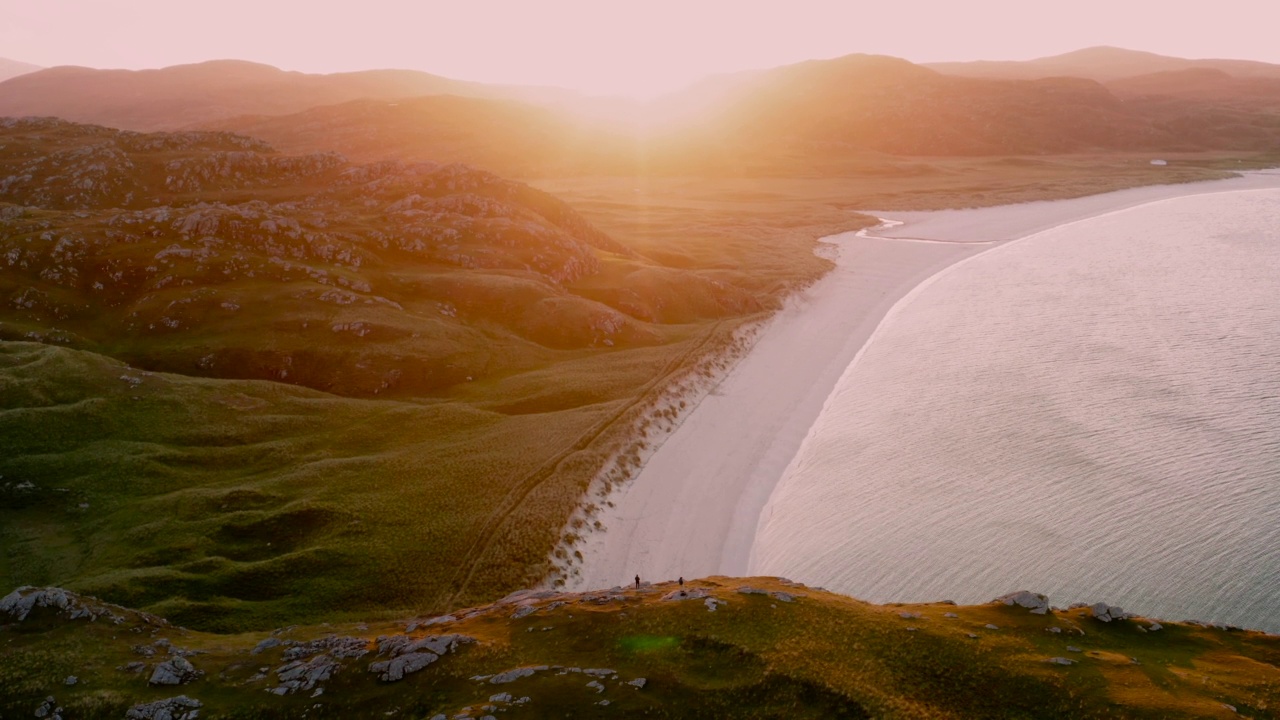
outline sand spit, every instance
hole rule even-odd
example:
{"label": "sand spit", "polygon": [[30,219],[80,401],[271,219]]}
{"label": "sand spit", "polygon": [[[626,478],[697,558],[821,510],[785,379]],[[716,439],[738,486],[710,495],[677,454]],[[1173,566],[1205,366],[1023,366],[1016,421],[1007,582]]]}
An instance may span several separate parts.
{"label": "sand spit", "polygon": [[834,386],[893,306],[921,283],[954,264],[1009,241],[1072,222],[1172,197],[1280,186],[1280,172],[1259,172],[1224,181],[1138,188],[1082,198],[967,210],[873,213],[902,223],[828,237],[821,251],[837,263],[825,278],[792,298],[759,334],[753,347],[683,419],[647,459],[634,479],[610,495],[610,503],[597,515],[601,528],[587,533],[575,545],[584,558],[576,574],[566,579],[567,588],[601,588],[628,583],[636,573],[646,580],[746,574],[760,514],[824,406]]}

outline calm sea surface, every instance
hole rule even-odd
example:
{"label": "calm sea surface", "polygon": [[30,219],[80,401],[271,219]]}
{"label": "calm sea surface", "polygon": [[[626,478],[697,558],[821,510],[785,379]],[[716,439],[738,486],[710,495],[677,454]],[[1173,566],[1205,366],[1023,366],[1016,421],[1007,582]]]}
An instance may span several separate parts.
{"label": "calm sea surface", "polygon": [[1019,588],[1047,593],[1053,605],[1103,600],[1152,617],[1217,621],[1280,632],[1280,191],[1265,190],[1190,197],[1148,205],[1052,230],[985,253],[935,278],[899,305],[843,377],[762,517],[751,566],[752,574],[779,574],[874,601],[984,601]]}

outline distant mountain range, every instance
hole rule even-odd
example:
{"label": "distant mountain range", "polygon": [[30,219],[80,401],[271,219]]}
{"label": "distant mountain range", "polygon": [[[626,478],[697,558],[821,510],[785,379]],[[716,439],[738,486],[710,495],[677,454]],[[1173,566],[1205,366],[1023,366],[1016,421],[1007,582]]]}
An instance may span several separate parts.
{"label": "distant mountain range", "polygon": [[1244,60],[1212,59],[1186,59],[1112,47],[1100,46],[1028,61],[991,61],[931,63],[925,66],[946,74],[973,77],[1008,79],[1036,79],[1052,77],[1076,77],[1106,82],[1135,76],[1193,69],[1213,69],[1241,78],[1259,77],[1280,78],[1280,65]]}
{"label": "distant mountain range", "polygon": [[[388,70],[313,76],[240,61],[218,61],[146,71],[97,70],[62,66],[0,82],[0,115],[41,115],[135,130],[213,129],[259,137],[287,152],[338,151],[362,163],[384,159],[463,162],[515,177],[584,174],[836,174],[848,172],[865,153],[917,156],[976,156],[1135,152],[1156,153],[1213,151],[1268,152],[1280,148],[1280,66],[1233,60],[1187,60],[1112,48],[1096,48],[1027,62],[916,64],[890,57],[855,55],[710,78],[651,103],[645,110],[675,120],[648,126],[636,119],[641,108],[619,101],[597,100],[554,89],[485,85],[410,71]],[[603,116],[628,121],[603,123]]]}
{"label": "distant mountain range", "polygon": [[41,70],[40,66],[4,58],[0,58],[0,81]]}
{"label": "distant mountain range", "polygon": [[585,112],[591,111],[593,101],[570,91],[554,88],[494,85],[456,80],[412,70],[377,70],[323,75],[284,71],[268,65],[235,60],[219,60],[152,70],[102,70],[70,65],[25,74],[0,84],[0,116],[47,116],[138,131],[171,130],[243,115],[278,115],[360,99],[389,99],[448,94],[473,97],[516,99],[536,104],[553,103]]}

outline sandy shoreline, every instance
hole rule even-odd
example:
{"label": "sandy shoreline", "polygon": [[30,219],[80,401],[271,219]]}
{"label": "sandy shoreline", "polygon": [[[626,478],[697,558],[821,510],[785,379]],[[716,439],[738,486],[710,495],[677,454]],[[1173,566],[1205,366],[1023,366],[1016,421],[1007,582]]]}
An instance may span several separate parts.
{"label": "sandy shoreline", "polygon": [[957,263],[1014,239],[1091,217],[1173,197],[1280,186],[1280,173],[1252,173],[1236,179],[1180,185],[1144,187],[1082,198],[965,210],[922,212],[868,212],[903,223],[865,233],[847,233],[824,239],[836,253],[836,267],[814,286],[794,297],[766,326],[752,349],[686,417],[626,486],[609,497],[614,506],[599,514],[605,530],[589,533],[577,547],[584,557],[579,574],[568,581],[569,587],[583,589],[625,584],[637,573],[648,580],[746,574],[761,512],[792,461],[841,376],[895,304],[923,282]]}

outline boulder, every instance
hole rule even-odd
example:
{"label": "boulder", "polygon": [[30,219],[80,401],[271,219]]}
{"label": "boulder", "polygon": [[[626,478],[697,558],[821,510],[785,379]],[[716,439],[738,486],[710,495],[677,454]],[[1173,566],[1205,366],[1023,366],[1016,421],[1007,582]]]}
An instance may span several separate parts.
{"label": "boulder", "polygon": [[407,674],[419,671],[438,659],[439,655],[429,652],[411,652],[396,657],[391,660],[375,662],[370,664],[368,671],[379,674],[379,679],[388,682],[400,681]]}
{"label": "boulder", "polygon": [[281,643],[279,639],[275,637],[269,637],[260,642],[251,650],[250,654],[255,655],[280,645]]}
{"label": "boulder", "polygon": [[1047,660],[1048,663],[1067,666],[1076,664],[1077,661],[1062,657],[1052,657]]}
{"label": "boulder", "polygon": [[1011,606],[1015,604],[1028,609],[1035,614],[1047,614],[1049,607],[1048,600],[1045,595],[1023,590],[1004,595],[993,601],[1002,603]]}
{"label": "boulder", "polygon": [[1127,619],[1132,616],[1117,606],[1111,606],[1105,603],[1097,603],[1089,607],[1093,617],[1103,622],[1110,622],[1114,620],[1122,620]]}
{"label": "boulder", "polygon": [[306,690],[314,688],[317,684],[330,678],[340,667],[336,661],[327,655],[322,654],[314,657],[305,662],[298,660],[287,663],[276,670],[282,686],[286,688],[291,693],[301,689]]}
{"label": "boulder", "polygon": [[184,684],[198,677],[198,672],[188,659],[176,655],[156,665],[149,680],[150,685],[177,685]]}

